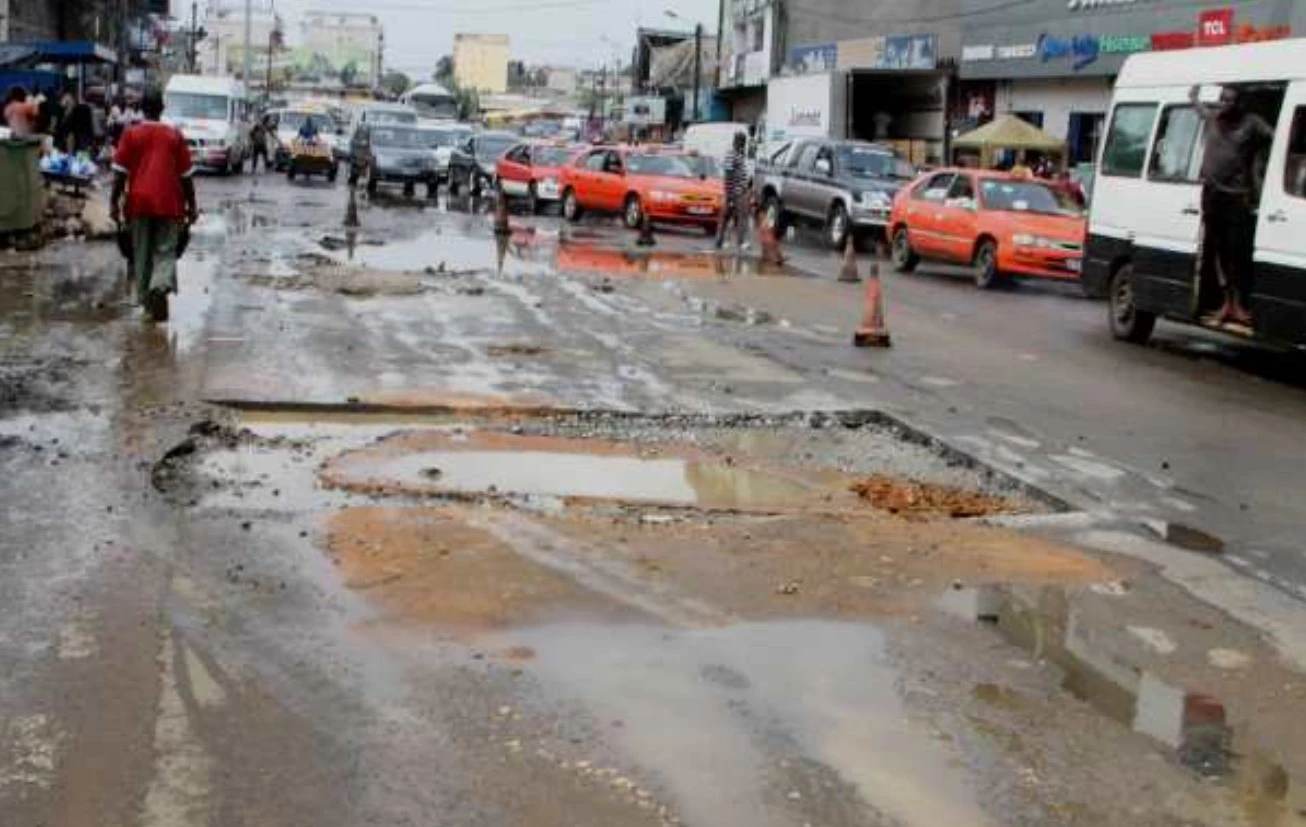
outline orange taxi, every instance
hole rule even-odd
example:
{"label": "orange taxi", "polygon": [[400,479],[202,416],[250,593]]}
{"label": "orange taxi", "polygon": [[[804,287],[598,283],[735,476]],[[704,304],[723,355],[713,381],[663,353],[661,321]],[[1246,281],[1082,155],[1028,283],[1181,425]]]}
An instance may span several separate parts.
{"label": "orange taxi", "polygon": [[640,226],[646,214],[651,222],[699,226],[709,233],[715,233],[724,198],[722,180],[703,175],[701,165],[691,156],[683,152],[640,147],[594,147],[583,152],[561,171],[563,215],[570,221],[578,221],[586,211],[620,214],[626,226],[633,229]]}
{"label": "orange taxi", "polygon": [[900,192],[894,201],[889,223],[893,265],[898,272],[910,272],[923,259],[971,265],[977,286],[989,289],[1012,277],[1076,280],[1081,277],[1086,220],[1083,210],[1068,196],[1041,180],[1002,172],[967,169],[933,170]]}
{"label": "orange taxi", "polygon": [[510,197],[524,200],[532,212],[538,212],[547,204],[559,201],[561,197],[560,181],[562,168],[581,149],[563,144],[524,141],[511,148],[497,161],[496,176],[504,193]]}

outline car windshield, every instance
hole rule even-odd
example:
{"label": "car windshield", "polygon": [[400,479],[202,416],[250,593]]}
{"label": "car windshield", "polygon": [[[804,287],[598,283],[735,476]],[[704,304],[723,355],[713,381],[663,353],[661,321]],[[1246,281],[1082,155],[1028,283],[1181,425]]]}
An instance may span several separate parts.
{"label": "car windshield", "polygon": [[536,147],[533,153],[534,161],[535,165],[546,167],[556,167],[564,165],[566,161],[570,156],[571,152],[567,147]]}
{"label": "car windshield", "polygon": [[384,127],[380,128],[373,128],[370,133],[370,139],[373,145],[383,147],[414,149],[424,149],[429,148],[429,143],[420,130],[391,127]]}
{"label": "car windshield", "polygon": [[416,124],[418,119],[415,111],[383,109],[377,109],[367,111],[365,118],[368,123],[381,125],[390,124],[398,124],[405,125]]}
{"label": "car windshield", "polygon": [[915,171],[911,164],[888,152],[867,148],[845,147],[838,150],[838,158],[841,169],[847,174],[859,178],[890,178],[909,180],[915,177]]}
{"label": "car windshield", "polygon": [[174,92],[167,95],[166,106],[167,115],[173,118],[220,120],[226,120],[229,106],[229,98],[225,96],[204,94]]}
{"label": "car windshield", "polygon": [[442,119],[455,120],[458,116],[458,108],[456,100],[450,95],[422,94],[410,96],[407,101],[416,111],[419,116],[433,120]]}
{"label": "car windshield", "polygon": [[980,186],[981,204],[986,210],[1077,216],[1083,212],[1069,195],[1057,192],[1041,183],[1031,181],[983,180]]}
{"label": "car windshield", "polygon": [[427,129],[422,132],[427,137],[428,145],[434,148],[455,146],[458,142],[461,134],[455,130]]}
{"label": "car windshield", "polygon": [[626,157],[629,174],[678,178],[697,178],[700,174],[695,164],[686,156],[639,154],[633,154]]}
{"label": "car windshield", "polygon": [[687,162],[691,164],[700,177],[709,178],[720,178],[723,174],[722,165],[719,159],[711,156],[701,155],[686,156]]}
{"label": "car windshield", "polygon": [[517,143],[517,138],[513,136],[483,136],[476,141],[476,155],[479,160],[495,160],[505,153]]}

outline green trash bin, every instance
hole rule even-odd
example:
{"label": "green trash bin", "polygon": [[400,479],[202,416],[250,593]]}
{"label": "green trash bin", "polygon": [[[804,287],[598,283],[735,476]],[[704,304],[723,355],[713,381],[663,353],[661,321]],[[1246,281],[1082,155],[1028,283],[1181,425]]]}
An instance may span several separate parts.
{"label": "green trash bin", "polygon": [[24,232],[34,229],[42,219],[45,202],[45,192],[39,165],[41,144],[37,140],[12,139],[0,141],[0,233]]}

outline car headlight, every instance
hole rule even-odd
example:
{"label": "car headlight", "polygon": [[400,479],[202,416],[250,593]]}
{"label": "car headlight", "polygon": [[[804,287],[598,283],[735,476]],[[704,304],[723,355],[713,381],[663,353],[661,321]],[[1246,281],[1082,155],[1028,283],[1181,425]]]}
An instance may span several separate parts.
{"label": "car headlight", "polygon": [[1057,241],[1045,237],[1024,233],[1017,233],[1012,236],[1012,241],[1016,246],[1049,249],[1054,249],[1060,246]]}
{"label": "car headlight", "polygon": [[887,209],[891,207],[892,201],[891,197],[886,193],[882,191],[875,190],[860,193],[858,197],[858,202],[861,206],[872,209]]}
{"label": "car headlight", "polygon": [[650,191],[651,200],[660,201],[674,201],[680,198],[679,194],[673,192],[661,190],[654,190]]}
{"label": "car headlight", "polygon": [[542,187],[549,189],[556,190],[559,186],[559,180],[555,177],[548,177],[543,179],[542,179],[540,183]]}

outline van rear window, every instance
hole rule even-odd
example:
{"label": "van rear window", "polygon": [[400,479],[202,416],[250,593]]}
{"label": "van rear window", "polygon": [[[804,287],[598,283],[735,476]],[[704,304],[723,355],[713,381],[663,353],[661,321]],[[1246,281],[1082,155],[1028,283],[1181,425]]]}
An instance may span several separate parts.
{"label": "van rear window", "polygon": [[1102,156],[1101,173],[1106,176],[1129,177],[1141,177],[1147,157],[1147,149],[1157,108],[1156,104],[1130,104],[1119,104],[1115,109],[1105,143]]}

